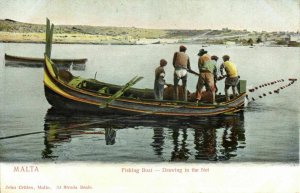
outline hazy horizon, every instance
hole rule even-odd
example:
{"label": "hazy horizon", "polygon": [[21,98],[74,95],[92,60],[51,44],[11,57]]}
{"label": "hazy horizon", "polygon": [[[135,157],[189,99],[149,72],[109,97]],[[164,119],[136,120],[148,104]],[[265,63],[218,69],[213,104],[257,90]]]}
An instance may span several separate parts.
{"label": "hazy horizon", "polygon": [[113,0],[109,1],[103,0],[99,1],[89,0],[84,1],[76,0],[66,0],[62,1],[58,0],[23,0],[10,1],[8,0],[0,0],[0,18],[15,20],[21,22],[37,24],[44,24],[47,16],[55,25],[78,25],[99,26],[132,27],[148,29],[155,29],[196,30],[202,30],[207,29],[220,30],[223,28],[227,28],[235,30],[262,31],[291,31],[296,32],[300,30],[300,1],[296,0],[252,0],[246,1],[238,0],[234,1],[226,0],[205,0],[201,1],[193,0],[175,0],[171,1],[165,0],[160,1],[150,0],[141,1],[135,0]]}

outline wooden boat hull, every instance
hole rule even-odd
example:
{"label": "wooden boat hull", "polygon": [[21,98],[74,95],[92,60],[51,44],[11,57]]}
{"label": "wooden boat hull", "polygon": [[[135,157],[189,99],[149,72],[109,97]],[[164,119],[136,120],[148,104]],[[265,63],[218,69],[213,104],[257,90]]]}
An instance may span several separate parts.
{"label": "wooden boat hull", "polygon": [[202,116],[214,116],[234,113],[242,110],[246,93],[243,93],[228,102],[218,105],[207,104],[207,105],[196,106],[194,102],[159,101],[130,98],[125,97],[114,100],[104,108],[100,108],[101,105],[106,103],[108,98],[112,95],[90,92],[77,88],[72,87],[67,84],[58,78],[54,68],[52,67],[56,64],[51,63],[49,58],[45,57],[44,80],[45,95],[48,102],[54,107],[58,109],[89,112],[96,114],[108,113],[121,114],[139,114],[165,116],[174,116],[189,117],[193,116],[197,117]]}
{"label": "wooden boat hull", "polygon": [[[5,66],[18,67],[30,67],[39,68],[44,66],[44,58],[40,58],[24,57],[16,56],[5,54]],[[60,68],[70,68],[72,65],[72,69],[75,70],[85,70],[85,68],[87,60],[86,58],[81,58],[83,59],[52,59],[53,62]]]}

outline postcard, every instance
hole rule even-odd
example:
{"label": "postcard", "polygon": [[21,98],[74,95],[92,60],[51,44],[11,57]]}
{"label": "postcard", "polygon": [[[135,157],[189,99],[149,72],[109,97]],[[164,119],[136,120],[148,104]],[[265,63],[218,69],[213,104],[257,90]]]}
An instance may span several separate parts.
{"label": "postcard", "polygon": [[14,1],[0,0],[0,118],[0,193],[37,193],[72,192],[76,193],[155,192],[193,193],[214,192],[299,192],[299,72],[300,50],[299,1],[293,0],[282,1],[268,0],[253,1],[207,0],[160,0],[120,0],[100,1],[18,0]]}

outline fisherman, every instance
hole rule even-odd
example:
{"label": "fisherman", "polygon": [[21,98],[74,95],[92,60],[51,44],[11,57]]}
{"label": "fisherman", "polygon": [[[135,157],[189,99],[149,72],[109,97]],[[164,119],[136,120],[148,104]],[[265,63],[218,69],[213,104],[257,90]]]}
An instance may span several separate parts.
{"label": "fisherman", "polygon": [[228,90],[231,86],[234,97],[238,95],[237,88],[236,88],[239,81],[239,78],[236,66],[235,65],[235,64],[229,61],[230,57],[231,56],[225,55],[222,57],[224,62],[221,64],[220,69],[221,76],[223,76],[223,70],[224,68],[226,72],[225,87],[225,91],[226,101],[229,101],[230,99],[229,95],[228,94]]}
{"label": "fisherman", "polygon": [[179,48],[179,52],[175,52],[173,58],[173,65],[175,69],[174,74],[174,99],[177,100],[178,100],[179,96],[178,95],[179,93],[178,88],[178,84],[181,79],[184,93],[184,101],[187,101],[187,87],[186,89],[187,83],[187,72],[188,72],[192,71],[190,65],[190,63],[189,56],[184,52],[188,49],[184,46],[182,44]]}
{"label": "fisherman", "polygon": [[213,76],[214,71],[215,67],[216,69],[215,62],[212,61],[210,56],[208,55],[206,50],[202,49],[200,49],[198,55],[199,56],[198,65],[200,75],[199,76],[197,85],[196,90],[196,100],[197,104],[201,99],[204,85],[208,85],[206,87],[207,91],[210,91],[212,95],[212,103],[215,104],[215,92],[214,75]]}
{"label": "fisherman", "polygon": [[217,66],[218,56],[215,55],[211,56],[212,63],[213,61],[215,64],[214,70],[213,71],[214,79],[215,93],[217,93],[218,89],[216,84],[217,82],[217,77],[218,73],[217,72]]}
{"label": "fisherman", "polygon": [[154,90],[154,94],[155,100],[163,100],[164,85],[166,84],[164,77],[165,77],[165,72],[164,68],[167,64],[167,61],[165,59],[161,59],[160,62],[160,66],[155,69],[155,75]]}

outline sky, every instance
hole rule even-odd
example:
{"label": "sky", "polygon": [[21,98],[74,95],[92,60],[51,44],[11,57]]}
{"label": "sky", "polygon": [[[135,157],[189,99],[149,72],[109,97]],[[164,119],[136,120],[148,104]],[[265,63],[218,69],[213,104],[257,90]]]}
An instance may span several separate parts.
{"label": "sky", "polygon": [[77,25],[112,26],[129,27],[167,29],[220,29],[225,28],[255,31],[300,31],[300,0],[0,0],[0,19],[11,19],[23,22],[44,24],[46,16],[56,25],[64,24]]}

